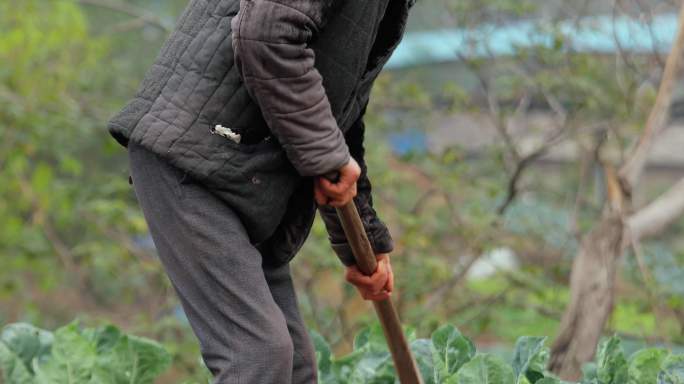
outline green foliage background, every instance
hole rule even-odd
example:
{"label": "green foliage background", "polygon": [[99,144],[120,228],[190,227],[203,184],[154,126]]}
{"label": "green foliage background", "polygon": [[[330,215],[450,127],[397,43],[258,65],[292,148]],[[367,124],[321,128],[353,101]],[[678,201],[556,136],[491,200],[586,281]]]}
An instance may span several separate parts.
{"label": "green foliage background", "polygon": [[[567,140],[582,143],[588,136],[579,128],[597,120],[612,128],[607,146],[622,152],[638,132],[653,95],[639,87],[655,65],[649,58],[632,58],[630,69],[615,64],[614,58],[567,54],[566,41],[572,37],[558,32],[555,45],[519,49],[513,56],[493,62],[475,58],[456,64],[383,73],[376,85],[368,118],[368,162],[378,211],[391,228],[397,245],[392,261],[398,281],[396,302],[405,323],[421,338],[433,334],[445,322],[454,323],[482,349],[506,356],[520,335],[553,336],[568,297],[567,282],[571,259],[577,248],[577,234],[589,228],[601,209],[598,184],[590,184],[580,193],[579,161],[551,170],[535,169],[525,174],[525,193],[502,215],[496,211],[506,194],[510,165],[504,144],[491,145],[476,157],[456,145],[441,153],[394,154],[386,143],[388,134],[416,128],[429,132],[435,118],[452,112],[471,113],[487,110],[481,94],[472,89],[479,83],[476,73],[487,73],[504,117],[515,113],[517,97],[533,88],[532,99],[541,104],[544,92],[552,94],[564,104],[573,129]],[[76,318],[93,327],[111,322],[128,331],[161,341],[174,360],[161,382],[205,382],[207,377],[195,340],[179,312],[177,300],[146,237],[147,228],[127,179],[126,152],[105,132],[105,122],[131,96],[185,2],[142,0],[126,2],[155,20],[145,22],[110,8],[69,0],[0,1],[0,313],[0,325],[23,320],[51,330]],[[681,345],[684,314],[681,285],[683,257],[679,222],[667,233],[644,246],[647,265],[655,274],[646,286],[632,255],[626,255],[615,310],[608,329],[626,338],[629,352],[645,344]],[[352,352],[356,335],[374,321],[373,312],[343,280],[343,270],[329,247],[323,226],[318,221],[306,246],[293,265],[302,311],[310,327],[324,336],[338,356]],[[435,3],[419,2],[411,28],[424,28],[421,19],[473,29],[482,21],[538,17],[538,2],[460,0]],[[520,267],[480,279],[466,279],[466,272],[479,256],[503,248],[512,249],[520,258]],[[510,66],[533,61],[532,87]],[[642,194],[643,200],[660,192],[666,183],[655,181]],[[578,211],[572,206],[577,194],[583,203]],[[450,11],[457,20],[435,16]]]}

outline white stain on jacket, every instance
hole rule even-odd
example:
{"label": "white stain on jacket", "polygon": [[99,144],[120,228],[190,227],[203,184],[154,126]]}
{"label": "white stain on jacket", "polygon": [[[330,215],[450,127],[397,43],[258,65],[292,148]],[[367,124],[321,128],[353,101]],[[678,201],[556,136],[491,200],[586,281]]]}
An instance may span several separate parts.
{"label": "white stain on jacket", "polygon": [[239,144],[241,141],[241,135],[239,134],[234,132],[231,128],[227,127],[223,127],[222,125],[218,124],[216,126],[212,127],[210,131],[211,131],[212,134],[217,134],[227,138]]}

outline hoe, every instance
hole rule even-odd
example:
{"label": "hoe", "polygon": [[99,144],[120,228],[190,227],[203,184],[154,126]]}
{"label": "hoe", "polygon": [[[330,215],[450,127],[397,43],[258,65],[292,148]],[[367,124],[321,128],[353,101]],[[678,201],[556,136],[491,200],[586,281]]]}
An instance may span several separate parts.
{"label": "hoe", "polygon": [[[423,384],[417,365],[411,353],[397,313],[392,301],[388,299],[373,302],[376,313],[379,318],[401,384]],[[353,201],[336,210],[360,271],[367,275],[372,275],[377,267],[377,262],[356,207]],[[327,177],[333,181],[338,177]]]}

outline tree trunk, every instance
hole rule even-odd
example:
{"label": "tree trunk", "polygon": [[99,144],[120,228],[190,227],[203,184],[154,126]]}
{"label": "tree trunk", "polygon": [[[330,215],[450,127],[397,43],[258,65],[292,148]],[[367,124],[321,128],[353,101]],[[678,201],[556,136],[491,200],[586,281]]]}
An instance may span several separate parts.
{"label": "tree trunk", "polygon": [[571,300],[566,310],[560,326],[561,331],[552,346],[552,357],[548,368],[566,380],[579,381],[581,374],[581,366],[586,362],[592,360],[604,325],[612,311],[614,297],[613,293],[616,270],[622,246],[623,223],[618,214],[607,214],[583,239],[579,253],[574,261],[571,276]]}
{"label": "tree trunk", "polygon": [[577,381],[581,376],[581,365],[593,359],[600,336],[611,313],[614,300],[614,286],[620,257],[624,249],[626,236],[631,232],[630,225],[639,232],[637,236],[648,234],[646,229],[652,224],[660,230],[667,226],[684,208],[679,195],[684,186],[680,183],[643,211],[633,217],[632,223],[627,220],[631,204],[632,190],[637,184],[645,166],[648,154],[656,137],[664,128],[669,112],[674,85],[684,52],[684,6],[680,9],[679,30],[666,64],[656,100],[639,141],[631,151],[617,174],[610,166],[606,167],[607,206],[598,222],[591,231],[584,236],[578,254],[573,263],[570,282],[571,299],[562,319],[558,335],[551,349],[550,369],[563,379]]}
{"label": "tree trunk", "polygon": [[608,202],[600,220],[591,231],[583,237],[578,254],[574,260],[570,279],[571,299],[561,321],[560,331],[551,348],[552,353],[549,369],[565,380],[578,381],[581,377],[581,368],[584,363],[592,360],[604,326],[612,311],[614,299],[614,285],[619,260],[623,250],[625,226],[622,214],[625,206],[624,194],[614,169],[610,165],[605,166],[606,193]]}

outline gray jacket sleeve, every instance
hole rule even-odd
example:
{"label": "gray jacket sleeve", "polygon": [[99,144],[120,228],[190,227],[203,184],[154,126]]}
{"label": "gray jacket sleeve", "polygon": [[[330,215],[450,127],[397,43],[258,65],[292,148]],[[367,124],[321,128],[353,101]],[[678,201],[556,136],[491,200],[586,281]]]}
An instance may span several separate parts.
{"label": "gray jacket sleeve", "polygon": [[[346,140],[352,156],[360,165],[362,172],[357,184],[357,195],[354,200],[373,250],[375,254],[392,252],[393,248],[393,240],[386,226],[378,217],[373,207],[371,192],[371,184],[367,174],[367,167],[364,160],[364,150],[363,143],[365,126],[362,117],[349,130],[346,135]],[[335,209],[329,206],[319,206],[318,208],[326,227],[332,247],[343,264],[347,266],[355,264],[354,256],[348,243]]]}
{"label": "gray jacket sleeve", "polygon": [[290,161],[301,176],[318,176],[340,168],[349,161],[350,154],[342,133],[337,124],[322,83],[322,77],[314,66],[314,52],[308,44],[324,26],[334,0],[241,0],[239,12],[233,19],[231,25],[235,63],[248,92],[258,105],[271,131],[283,147]]}

